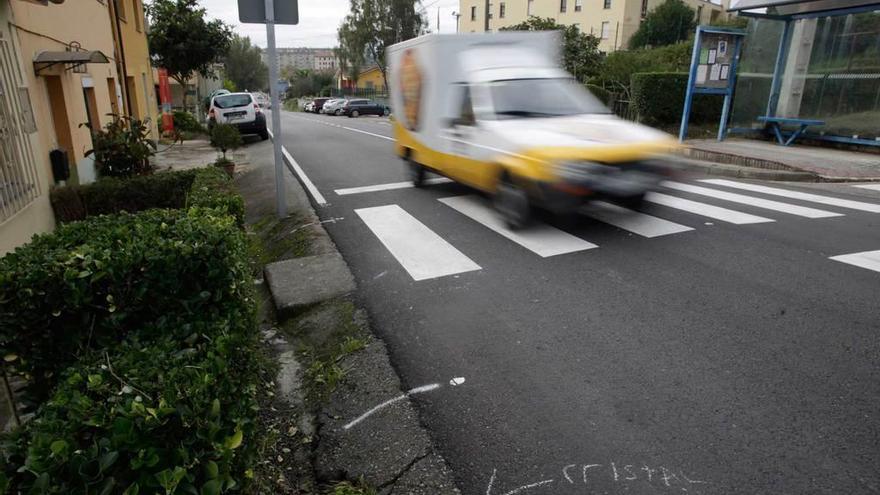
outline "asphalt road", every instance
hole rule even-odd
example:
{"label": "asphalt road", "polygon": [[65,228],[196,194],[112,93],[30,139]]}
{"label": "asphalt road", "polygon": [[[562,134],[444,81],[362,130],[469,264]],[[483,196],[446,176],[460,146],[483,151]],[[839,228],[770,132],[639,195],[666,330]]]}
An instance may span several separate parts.
{"label": "asphalt road", "polygon": [[[830,259],[834,256],[880,249],[880,213],[854,209],[840,198],[880,205],[880,191],[843,184],[761,184],[831,198],[832,205],[688,179],[678,182],[711,190],[709,195],[665,187],[662,194],[731,210],[757,223],[736,224],[653,203],[640,210],[651,217],[609,219],[631,230],[584,216],[582,221],[553,224],[534,239],[514,241],[451,207],[457,205],[482,219],[480,198],[442,202],[438,199],[475,194],[463,186],[450,184],[339,195],[334,190],[406,181],[403,165],[393,153],[390,124],[379,118],[352,119],[283,112],[282,142],[327,201],[316,210],[356,275],[360,295],[407,388],[441,382],[441,389],[413,396],[438,448],[450,463],[463,494],[704,493],[875,493],[880,491],[880,272]],[[769,200],[812,209],[780,211],[766,208]],[[716,191],[745,195],[744,203],[717,197]],[[543,257],[534,250],[560,248],[573,252]],[[840,215],[809,219],[792,213],[823,216],[813,210]],[[463,386],[448,386],[452,377],[465,377]],[[608,221],[607,211],[594,213]]]}

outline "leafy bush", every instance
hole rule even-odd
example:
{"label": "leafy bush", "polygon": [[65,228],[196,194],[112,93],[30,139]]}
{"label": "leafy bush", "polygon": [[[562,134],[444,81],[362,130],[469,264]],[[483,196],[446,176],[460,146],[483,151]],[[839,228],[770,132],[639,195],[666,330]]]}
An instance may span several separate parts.
{"label": "leafy bush", "polygon": [[182,208],[186,203],[186,196],[198,172],[194,170],[155,173],[149,176],[135,177],[127,179],[105,178],[88,185],[58,187],[51,190],[50,197],[57,221],[64,222],[86,219],[86,217],[123,211],[135,212],[153,208]]}
{"label": "leafy bush", "polygon": [[200,169],[193,182],[188,201],[190,206],[195,206],[212,209],[231,216],[236,219],[238,226],[244,226],[244,200],[235,190],[232,181],[225,172],[216,168],[208,168]]}
{"label": "leafy bush", "polygon": [[[683,108],[688,78],[688,73],[637,73],[632,75],[632,103],[636,108],[642,122],[651,125],[659,125],[674,124],[680,122]],[[721,113],[723,98],[715,95],[695,95],[691,115],[691,121],[695,123],[718,121]]]}
{"label": "leafy bush", "polygon": [[688,72],[693,48],[693,42],[689,41],[661,47],[615,51],[606,56],[600,73],[590,80],[591,84],[602,86],[612,91],[619,92],[628,91],[632,74],[639,72]]}
{"label": "leafy bush", "polygon": [[216,124],[211,131],[211,138],[210,142],[212,146],[220,150],[223,154],[223,158],[226,158],[226,152],[234,150],[240,147],[243,143],[241,135],[237,128],[230,124]]}
{"label": "leafy bush", "polygon": [[92,352],[66,371],[52,398],[43,405],[37,416],[12,438],[7,465],[24,467],[20,470],[6,469],[12,491],[47,493],[187,493],[218,494],[246,482],[256,451],[254,414],[257,408],[255,383],[259,383],[259,363],[254,363],[255,341],[252,320],[230,318],[190,323],[187,328],[143,328],[142,334],[191,334],[186,340],[168,337],[146,342],[131,338],[108,353]]}
{"label": "leafy bush", "polygon": [[673,44],[686,39],[692,35],[697,23],[695,16],[696,12],[681,0],[664,0],[665,1],[652,9],[642,21],[636,31],[630,39],[629,44],[630,48],[638,48],[648,46],[660,46]]}
{"label": "leafy bush", "polygon": [[113,120],[106,125],[104,129],[94,129],[88,124],[82,124],[92,130],[94,148],[86,152],[85,156],[94,155],[97,174],[102,177],[129,177],[137,175],[146,175],[152,172],[152,166],[148,159],[155,153],[156,145],[149,137],[149,119],[142,121],[125,116],[114,115]]}
{"label": "leafy bush", "polygon": [[30,395],[38,399],[47,397],[61,371],[90,350],[114,346],[133,329],[152,324],[179,329],[184,340],[193,321],[212,319],[236,309],[240,310],[248,296],[245,238],[235,218],[214,209],[192,208],[186,212],[170,210],[152,210],[136,215],[128,214],[94,217],[87,220],[63,225],[54,233],[35,237],[33,241],[0,259],[0,356],[18,356],[12,364],[16,370],[32,375]]}
{"label": "leafy bush", "polygon": [[611,105],[614,93],[600,86],[588,84],[586,86],[587,89],[607,106]]}
{"label": "leafy bush", "polygon": [[173,124],[175,129],[182,132],[199,133],[205,132],[205,129],[192,113],[179,110],[175,110],[173,113]]}

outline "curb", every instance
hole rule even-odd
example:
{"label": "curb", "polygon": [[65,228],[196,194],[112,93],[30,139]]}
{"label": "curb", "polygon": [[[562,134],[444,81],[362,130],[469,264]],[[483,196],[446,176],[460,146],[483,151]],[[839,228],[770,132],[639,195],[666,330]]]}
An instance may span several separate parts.
{"label": "curb", "polygon": [[777,181],[788,181],[817,182],[823,179],[819,176],[810,172],[773,169],[751,167],[711,162],[679,157],[677,162],[681,167],[681,169],[694,175],[710,175],[730,177],[745,179],[753,179]]}
{"label": "curb", "polygon": [[[379,437],[361,432],[346,431],[340,427],[342,420],[352,420],[340,416],[341,411],[375,405],[386,399],[404,394],[400,378],[392,366],[385,343],[370,329],[372,342],[364,349],[345,357],[347,367],[351,369],[327,402],[321,405],[316,418],[317,430],[312,469],[322,481],[367,480],[378,488],[380,494],[395,492],[430,495],[460,494],[448,464],[434,447],[428,431],[422,424],[412,399],[400,400],[392,413],[371,418],[373,432],[384,429],[389,435]],[[313,240],[322,246],[321,254],[269,264],[264,269],[268,289],[281,321],[323,302],[347,297],[356,290],[355,280],[346,262],[319,220],[308,195],[297,177],[291,172],[294,180],[285,181],[304,214],[315,221],[310,229]],[[287,383],[287,390],[298,388]]]}

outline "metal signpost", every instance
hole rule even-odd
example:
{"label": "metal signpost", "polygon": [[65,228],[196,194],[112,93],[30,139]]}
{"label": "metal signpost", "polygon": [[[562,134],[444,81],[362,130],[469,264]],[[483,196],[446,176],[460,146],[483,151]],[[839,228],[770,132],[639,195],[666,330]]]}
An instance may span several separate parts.
{"label": "metal signpost", "polygon": [[718,141],[724,140],[735,84],[737,67],[740,56],[742,41],[746,32],[737,29],[703,26],[698,26],[696,32],[679,136],[679,140],[683,142],[687,135],[688,125],[694,94],[706,94],[725,95],[718,134]]}
{"label": "metal signpost", "polygon": [[287,24],[294,25],[298,23],[298,5],[297,0],[238,0],[240,23],[265,23],[267,30],[267,49],[269,70],[270,100],[272,121],[273,145],[275,165],[276,195],[277,212],[279,217],[285,217],[287,213],[286,198],[284,184],[284,167],[281,143],[281,122],[280,115],[281,109],[278,92],[278,84],[279,71],[275,37],[275,24]]}

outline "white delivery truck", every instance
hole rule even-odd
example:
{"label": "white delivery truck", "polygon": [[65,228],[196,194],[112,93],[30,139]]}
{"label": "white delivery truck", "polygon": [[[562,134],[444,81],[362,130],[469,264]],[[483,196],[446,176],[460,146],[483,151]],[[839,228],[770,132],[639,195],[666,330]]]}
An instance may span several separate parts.
{"label": "white delivery truck", "polygon": [[421,185],[427,169],[493,195],[496,207],[511,228],[525,225],[535,205],[556,212],[574,210],[589,199],[603,198],[630,204],[638,203],[669,169],[659,157],[678,144],[665,133],[616,117],[596,98],[559,66],[560,34],[553,32],[509,32],[493,34],[425,35],[387,48],[390,96],[397,153],[408,162],[414,184]]}

